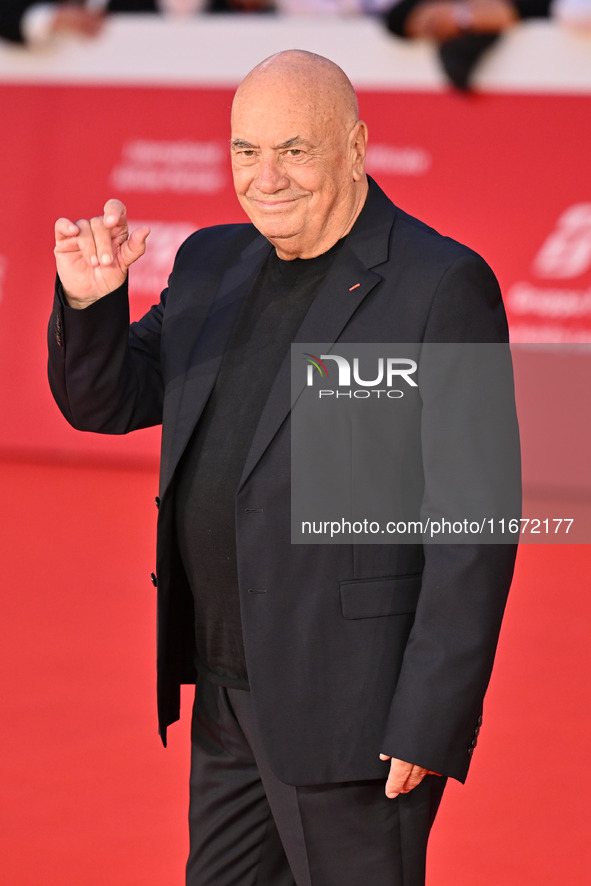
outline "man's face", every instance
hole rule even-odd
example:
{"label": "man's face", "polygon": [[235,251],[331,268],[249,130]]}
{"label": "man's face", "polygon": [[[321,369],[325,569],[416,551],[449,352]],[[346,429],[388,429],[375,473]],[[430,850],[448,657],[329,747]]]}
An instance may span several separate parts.
{"label": "man's face", "polygon": [[330,107],[299,84],[297,90],[274,79],[266,84],[255,83],[237,93],[232,115],[232,164],[235,188],[239,201],[256,228],[274,244],[280,257],[290,259],[298,257],[309,258],[326,251],[347,232],[359,211],[359,186],[363,164],[359,157],[359,127],[364,150],[365,130],[363,125],[339,116],[334,104]]}

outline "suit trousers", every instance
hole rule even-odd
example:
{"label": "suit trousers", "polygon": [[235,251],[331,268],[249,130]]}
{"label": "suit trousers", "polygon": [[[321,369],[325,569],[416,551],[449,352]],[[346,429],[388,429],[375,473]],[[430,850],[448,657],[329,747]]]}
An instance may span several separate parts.
{"label": "suit trousers", "polygon": [[411,792],[390,801],[383,792],[389,764],[385,763],[384,779],[293,787],[280,781],[271,770],[262,743],[249,692],[215,685],[199,678],[193,712],[190,793],[190,851],[187,867],[187,886],[359,886],[360,882],[377,886],[424,886],[427,839],[447,780],[429,775]]}

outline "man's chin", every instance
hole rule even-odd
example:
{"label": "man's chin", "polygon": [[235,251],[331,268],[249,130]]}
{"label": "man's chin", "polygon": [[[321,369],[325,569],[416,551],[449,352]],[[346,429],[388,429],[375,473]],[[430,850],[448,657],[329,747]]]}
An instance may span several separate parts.
{"label": "man's chin", "polygon": [[298,231],[293,229],[293,227],[277,223],[274,224],[267,219],[257,219],[253,218],[252,221],[254,225],[259,231],[264,236],[274,244],[279,243],[287,243],[298,236]]}

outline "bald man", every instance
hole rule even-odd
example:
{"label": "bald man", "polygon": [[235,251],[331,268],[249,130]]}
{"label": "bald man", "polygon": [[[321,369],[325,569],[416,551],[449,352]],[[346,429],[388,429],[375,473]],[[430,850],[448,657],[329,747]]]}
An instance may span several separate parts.
{"label": "bald man", "polygon": [[163,432],[158,524],[158,694],[160,734],[179,716],[179,684],[197,682],[192,728],[189,886],[420,886],[424,881],[427,838],[448,776],[464,781],[481,723],[481,711],[515,558],[512,546],[392,544],[294,545],[290,544],[290,342],[506,342],[506,321],[496,280],[482,258],[397,209],[364,171],[368,128],[359,118],[354,90],[342,70],[325,58],[293,49],[258,64],[238,88],[232,108],[231,156],[236,194],[251,223],[201,229],[182,245],[160,304],[128,329],[127,272],[144,251],[149,229],[128,230],[125,206],[112,198],[97,218],[56,222],[56,256],[59,278],[49,336],[51,387],[64,416],[77,428],[115,434],[162,422]]}

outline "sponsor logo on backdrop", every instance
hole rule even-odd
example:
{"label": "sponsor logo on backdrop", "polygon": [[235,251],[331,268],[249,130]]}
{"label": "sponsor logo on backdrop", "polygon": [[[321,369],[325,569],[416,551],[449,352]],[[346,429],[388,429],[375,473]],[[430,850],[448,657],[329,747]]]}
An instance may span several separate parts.
{"label": "sponsor logo on backdrop", "polygon": [[117,190],[132,192],[171,192],[181,194],[215,194],[223,189],[227,180],[228,154],[227,145],[221,141],[201,142],[185,141],[130,140],[122,146],[121,158],[111,173],[110,182]]}
{"label": "sponsor logo on backdrop", "polygon": [[8,267],[8,258],[5,256],[0,254],[0,304],[3,299],[4,289],[4,285],[7,271]]}
{"label": "sponsor logo on backdrop", "polygon": [[591,268],[591,203],[579,203],[570,207],[560,216],[554,229],[545,241],[533,262],[533,273],[539,277],[564,279],[579,276]]}
{"label": "sponsor logo on backdrop", "polygon": [[418,176],[426,174],[432,166],[432,156],[428,151],[420,147],[379,144],[369,144],[367,151],[367,169],[370,174],[376,174]]}
{"label": "sponsor logo on backdrop", "polygon": [[[527,315],[534,321],[527,324],[511,324],[516,341],[565,341],[578,342],[591,340],[591,285],[584,285],[587,281],[578,279],[591,272],[591,203],[577,203],[567,208],[558,218],[553,229],[542,243],[531,264],[532,280],[515,282],[509,289],[507,295],[507,307],[514,317]],[[574,279],[580,284],[572,286]]]}
{"label": "sponsor logo on backdrop", "polygon": [[192,222],[149,221],[139,221],[135,220],[129,223],[132,230],[145,225],[150,227],[151,233],[148,239],[145,254],[132,267],[130,273],[130,296],[149,297],[153,300],[157,298],[160,292],[166,285],[168,276],[172,268],[176,253],[183,241],[198,228]]}

